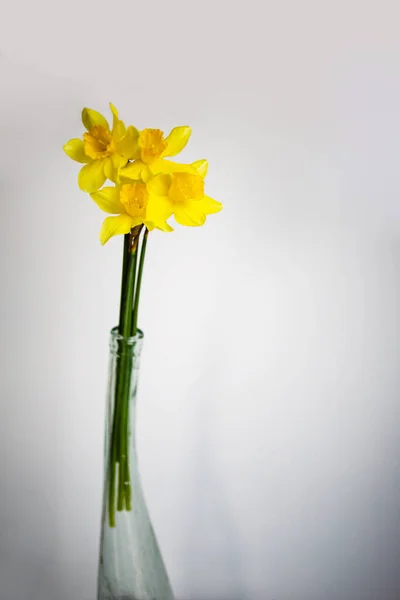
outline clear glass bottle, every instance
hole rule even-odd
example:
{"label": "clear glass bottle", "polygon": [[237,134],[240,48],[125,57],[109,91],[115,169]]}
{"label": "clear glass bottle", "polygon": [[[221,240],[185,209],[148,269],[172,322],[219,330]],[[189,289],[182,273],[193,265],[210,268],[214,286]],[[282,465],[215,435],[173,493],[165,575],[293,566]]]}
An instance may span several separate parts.
{"label": "clear glass bottle", "polygon": [[[135,337],[123,338],[115,327],[111,332],[109,373],[105,430],[105,467],[103,504],[98,581],[98,600],[174,600],[173,593],[148,513],[140,482],[135,444],[135,426],[136,398],[139,370],[139,363],[143,340],[143,333],[139,331]],[[125,448],[127,452],[129,476],[124,477],[123,485],[130,488],[128,506],[121,510],[118,495],[118,471],[121,465],[115,462],[115,431],[117,419],[121,419],[121,413],[126,424]],[[126,393],[125,412],[118,411],[117,407],[121,394],[118,390],[118,380],[122,371],[126,373]]]}

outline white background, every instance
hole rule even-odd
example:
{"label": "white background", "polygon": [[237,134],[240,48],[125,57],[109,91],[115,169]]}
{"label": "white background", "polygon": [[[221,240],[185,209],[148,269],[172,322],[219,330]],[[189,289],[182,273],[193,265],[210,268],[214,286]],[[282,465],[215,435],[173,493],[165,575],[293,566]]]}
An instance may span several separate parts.
{"label": "white background", "polygon": [[398,368],[400,241],[400,76],[399,5],[396,1],[164,2],[46,1],[3,3],[0,30],[1,330],[2,336],[0,430],[0,600],[94,600],[102,483],[102,446],[109,329],[117,322],[122,237],[101,248],[97,238],[103,215],[76,184],[78,166],[60,150],[67,139],[81,135],[80,110],[85,105],[106,113],[109,100],[116,104],[124,120],[141,128],[191,124],[194,133],[182,160],[210,159],[207,193],[224,203],[224,212],[209,218],[206,227],[150,235],[139,323],[145,332],[139,404],[138,441],[144,491],[178,600],[396,600],[400,597],[399,564],[399,372]]}

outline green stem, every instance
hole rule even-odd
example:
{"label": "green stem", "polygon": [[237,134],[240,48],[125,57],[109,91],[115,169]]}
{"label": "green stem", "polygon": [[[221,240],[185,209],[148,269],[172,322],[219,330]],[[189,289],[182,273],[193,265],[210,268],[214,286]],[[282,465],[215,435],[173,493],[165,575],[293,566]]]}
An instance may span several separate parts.
{"label": "green stem", "polygon": [[[117,450],[119,445],[119,430],[118,426],[120,407],[118,403],[118,389],[120,384],[121,374],[121,365],[120,356],[117,354],[116,375],[116,388],[114,401],[115,401],[111,438],[109,451],[110,455],[109,481],[108,498],[108,507],[110,527],[115,527],[115,489],[116,467],[118,460]],[[122,335],[123,322],[127,304],[127,269],[129,257],[129,250],[131,243],[131,234],[129,233],[124,236],[122,267],[120,307],[119,322],[119,333]]]}
{"label": "green stem", "polygon": [[119,319],[119,333],[123,336],[122,330],[127,301],[127,271],[129,256],[129,251],[131,243],[131,234],[124,234],[123,260],[122,270],[121,287],[120,312]]}
{"label": "green stem", "polygon": [[[115,489],[116,461],[118,461],[117,450],[119,443],[119,433],[117,425],[118,421],[118,411],[119,407],[117,402],[118,396],[117,390],[121,376],[121,369],[119,368],[120,356],[117,356],[116,385],[115,406],[114,408],[116,417],[113,422],[113,427],[111,453],[111,471],[110,476],[111,478],[109,494],[109,506],[114,497]],[[131,245],[131,234],[129,233],[124,235],[121,287],[121,288],[119,323],[119,331],[120,335],[123,335],[123,325],[128,304],[127,303],[127,296],[128,288],[127,283],[129,256],[129,252]],[[111,520],[111,512],[110,514],[110,522]]]}
{"label": "green stem", "polygon": [[123,337],[126,338],[130,336],[131,324],[132,316],[130,308],[132,306],[134,293],[136,269],[138,240],[139,236],[137,233],[134,238],[132,235],[130,242],[131,246],[127,260],[126,273],[126,290],[125,290],[123,311],[121,312],[120,325],[120,332]]}
{"label": "green stem", "polygon": [[[127,447],[128,427],[128,409],[131,366],[129,358],[129,349],[124,348],[124,342],[122,342],[121,351],[117,358],[116,373],[115,404],[111,439],[108,501],[109,519],[110,527],[115,527],[115,512],[116,506],[115,491],[117,464],[119,462],[118,475],[118,495],[117,510],[123,510],[124,502],[124,483],[126,474],[129,475]],[[124,340],[130,336],[132,317],[132,310],[137,258],[137,249],[140,227],[125,235],[122,276],[119,331]]]}
{"label": "green stem", "polygon": [[126,482],[128,481],[129,473],[128,439],[129,416],[128,414],[130,383],[130,377],[132,368],[131,357],[127,356],[123,379],[123,385],[120,398],[121,407],[121,412],[119,426],[119,437],[120,441],[119,454],[119,470],[118,487],[117,510],[122,511],[125,506],[125,498]]}
{"label": "green stem", "polygon": [[[121,511],[124,507],[125,483],[128,473],[128,411],[131,367],[132,367],[128,349],[121,355],[121,369],[120,384],[118,387],[118,405],[120,409],[118,416],[119,444],[118,454],[119,462],[119,472],[117,510]],[[130,308],[132,306],[134,293],[137,258],[137,251],[140,229],[132,239],[132,245],[128,259],[127,272],[127,282],[126,309],[123,316],[122,332],[123,338],[128,338],[130,335],[132,315]]]}
{"label": "green stem", "polygon": [[134,336],[138,333],[137,332],[138,312],[140,297],[141,286],[143,271],[146,249],[149,230],[146,228],[143,238],[140,256],[137,283],[136,285],[134,302],[132,318],[131,335]]}

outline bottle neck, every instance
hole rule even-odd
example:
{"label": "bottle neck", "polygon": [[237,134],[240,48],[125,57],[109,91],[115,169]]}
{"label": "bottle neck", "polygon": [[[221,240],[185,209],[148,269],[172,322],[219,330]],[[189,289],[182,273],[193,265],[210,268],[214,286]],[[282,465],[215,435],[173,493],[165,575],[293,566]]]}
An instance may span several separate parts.
{"label": "bottle neck", "polygon": [[111,331],[110,336],[110,351],[111,357],[118,358],[118,357],[127,356],[131,359],[135,365],[140,363],[139,362],[143,343],[144,335],[140,329],[135,336],[125,337],[119,333],[118,327],[114,327]]}

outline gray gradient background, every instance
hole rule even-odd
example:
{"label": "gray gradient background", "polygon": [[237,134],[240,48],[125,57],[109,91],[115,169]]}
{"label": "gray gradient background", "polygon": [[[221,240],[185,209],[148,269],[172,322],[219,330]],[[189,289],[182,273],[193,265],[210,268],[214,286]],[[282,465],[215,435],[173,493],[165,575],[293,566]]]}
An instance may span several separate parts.
{"label": "gray gradient background", "polygon": [[226,208],[203,228],[150,236],[140,321],[146,337],[141,377],[138,440],[143,481],[151,513],[178,599],[200,600],[399,600],[400,523],[399,372],[398,368],[400,241],[400,75],[399,6],[397,2],[125,2],[39,1],[6,4],[0,25],[1,331],[2,335],[0,431],[0,600],[94,600],[102,482],[102,449],[108,334],[118,315],[121,238],[101,249],[97,236],[103,215],[75,185],[78,166],[62,155],[61,144],[80,133],[79,111],[84,104],[106,112],[109,99],[117,105],[123,117],[141,127],[192,124],[194,133],[184,159],[209,158],[208,192],[223,202]]}

